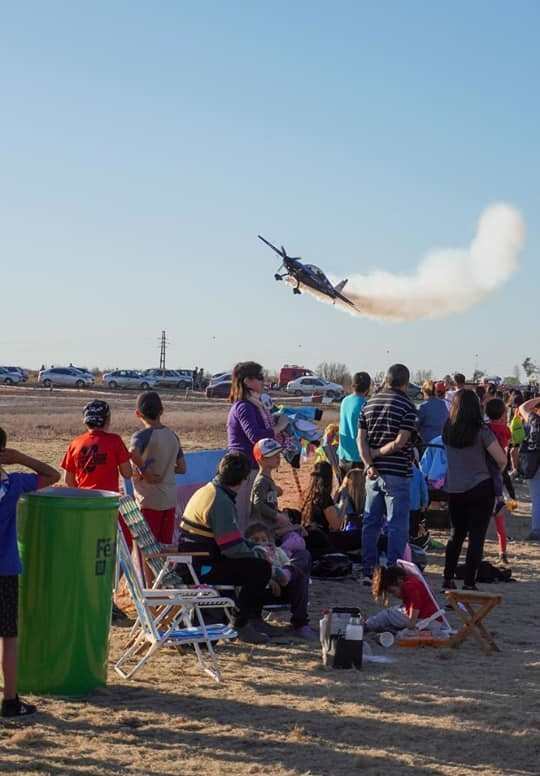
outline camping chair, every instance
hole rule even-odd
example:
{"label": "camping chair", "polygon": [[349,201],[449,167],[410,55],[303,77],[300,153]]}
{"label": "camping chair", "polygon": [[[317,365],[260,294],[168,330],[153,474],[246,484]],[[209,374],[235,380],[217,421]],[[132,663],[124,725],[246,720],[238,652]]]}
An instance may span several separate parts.
{"label": "camping chair", "polygon": [[[125,577],[129,592],[137,611],[137,622],[133,629],[126,649],[114,667],[117,673],[125,679],[131,678],[158,651],[165,645],[172,645],[178,647],[188,645],[193,647],[200,668],[217,682],[222,681],[216,655],[213,646],[214,642],[236,638],[238,633],[228,624],[206,625],[201,614],[201,609],[212,607],[222,608],[226,612],[233,606],[233,602],[226,598],[211,597],[202,594],[186,596],[178,589],[147,589],[142,586],[136,573],[130,553],[122,533],[118,531],[117,548],[120,568]],[[134,660],[135,664],[126,669],[125,664]],[[201,645],[206,647],[206,657],[201,649]],[[198,622],[196,626],[191,625],[194,619]]]}
{"label": "camping chair", "polygon": [[483,621],[495,606],[502,602],[502,596],[497,594],[484,593],[476,591],[448,590],[445,594],[451,606],[463,623],[462,627],[451,639],[451,646],[458,647],[468,636],[473,636],[477,641],[485,654],[490,654],[500,650],[491,634],[484,625]]}
{"label": "camping chair", "polygon": [[429,617],[418,621],[416,625],[416,629],[421,631],[426,630],[433,621],[438,619],[442,620],[444,626],[443,630],[449,634],[454,633],[446,616],[444,611],[440,606],[431,589],[426,579],[415,564],[409,561],[399,559],[396,564],[403,569],[407,575],[414,576],[421,581],[432,601],[437,608],[437,611]]}

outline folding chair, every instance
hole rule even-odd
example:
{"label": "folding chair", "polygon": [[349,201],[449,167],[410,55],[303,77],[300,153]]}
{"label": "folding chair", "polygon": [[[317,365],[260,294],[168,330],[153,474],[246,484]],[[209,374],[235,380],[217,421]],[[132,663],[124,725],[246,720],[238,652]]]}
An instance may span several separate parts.
{"label": "folding chair", "polygon": [[427,581],[417,566],[412,562],[399,559],[396,564],[403,569],[407,575],[416,577],[422,583],[435,606],[437,607],[437,611],[429,617],[418,621],[416,625],[416,629],[421,631],[426,630],[431,623],[438,619],[442,620],[444,627],[442,630],[450,634],[455,633],[451,627],[444,611],[440,606]]}
{"label": "folding chair", "polygon": [[[132,630],[127,647],[114,667],[117,673],[125,679],[129,679],[144,666],[151,657],[165,645],[180,647],[186,645],[193,647],[200,668],[217,682],[221,682],[221,675],[213,646],[214,642],[236,638],[238,633],[228,624],[205,625],[200,609],[213,608],[222,608],[226,614],[234,605],[230,599],[207,596],[202,590],[199,594],[187,596],[177,589],[159,588],[147,589],[141,586],[129,551],[121,531],[119,531],[117,543],[118,557],[121,571],[125,576],[127,587],[137,611],[137,622]],[[134,660],[135,664],[126,668],[126,664]],[[201,649],[201,645],[206,647],[206,657]],[[197,626],[192,625],[193,618],[198,622]]]}
{"label": "folding chair", "polygon": [[463,623],[461,629],[451,637],[451,646],[458,647],[469,635],[474,637],[485,654],[489,654],[500,650],[491,634],[484,625],[483,621],[495,606],[502,602],[502,595],[484,593],[476,591],[448,590],[445,594],[451,606]]}
{"label": "folding chair", "polygon": [[172,547],[161,545],[155,538],[135,500],[129,496],[122,496],[119,501],[119,510],[144,561],[153,573],[155,578],[151,589],[155,589],[164,586],[181,590],[184,596],[194,590],[192,586],[186,584],[182,577],[174,570],[176,565],[180,564],[186,566],[197,594],[219,595],[213,588],[201,584],[193,565],[193,556],[188,554],[180,554]]}

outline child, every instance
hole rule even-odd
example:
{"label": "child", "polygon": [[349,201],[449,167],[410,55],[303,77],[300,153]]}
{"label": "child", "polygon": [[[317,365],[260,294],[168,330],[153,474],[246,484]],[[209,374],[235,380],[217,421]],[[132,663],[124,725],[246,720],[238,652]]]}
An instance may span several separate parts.
{"label": "child", "polygon": [[365,481],[365,474],[362,468],[350,468],[345,475],[340,488],[336,496],[337,504],[340,515],[344,517],[344,530],[361,529],[366,496]]}
{"label": "child", "polygon": [[[388,632],[396,633],[404,629],[415,629],[419,621],[429,618],[436,613],[438,609],[422,582],[413,575],[409,575],[399,566],[386,567],[375,567],[372,584],[372,593],[375,600],[387,606],[389,595],[393,595],[402,601],[403,606],[394,608],[386,608],[375,615],[369,617],[365,623],[366,632]],[[442,623],[437,619],[428,624],[428,629],[435,632],[440,630]]]}
{"label": "child", "polygon": [[[515,499],[514,487],[506,469],[502,474],[496,464],[491,464],[488,455],[488,462],[495,489],[495,497],[494,518],[499,544],[499,560],[504,563],[508,562],[506,551],[507,550],[506,515],[508,511],[505,502],[503,492],[503,479],[513,503]],[[503,400],[498,398],[492,398],[486,404],[485,410],[489,427],[506,453],[508,450],[508,446],[511,440],[511,433],[506,421],[506,407]]]}
{"label": "child", "polygon": [[275,440],[270,438],[263,438],[256,443],[253,448],[253,455],[259,467],[259,471],[253,484],[250,499],[250,521],[262,522],[272,529],[276,527],[279,521],[278,498],[282,494],[282,490],[275,483],[272,477],[272,472],[280,467],[280,455],[283,449],[281,445]]}
{"label": "child", "polygon": [[[416,539],[421,533],[421,525],[423,517],[429,503],[429,494],[426,479],[419,467],[416,457],[412,467],[412,476],[410,480],[410,506],[409,535],[411,540]],[[424,535],[425,529],[422,535]]]}
{"label": "child", "polygon": [[270,582],[270,587],[273,595],[278,599],[284,594],[291,607],[291,624],[293,633],[296,637],[309,641],[318,640],[318,636],[309,626],[308,607],[309,580],[311,563],[309,553],[305,550],[295,552],[293,558],[289,558],[282,548],[276,547],[271,530],[263,523],[251,523],[246,530],[246,538],[255,545],[255,551],[272,564],[272,576]]}
{"label": "child", "polygon": [[131,458],[137,469],[134,485],[138,501],[142,512],[157,541],[163,544],[171,544],[173,539],[176,509],[176,474],[184,474],[186,470],[186,463],[180,442],[176,434],[162,423],[163,406],[159,393],[152,391],[146,391],[137,398],[136,413],[144,428],[132,435],[130,446]]}
{"label": "child", "polygon": [[[129,480],[132,476],[129,452],[120,436],[108,431],[111,421],[111,411],[107,402],[100,400],[93,400],[83,408],[83,422],[88,430],[71,441],[60,465],[64,472],[64,483],[69,487],[120,492],[119,475]],[[131,550],[132,544],[131,533],[120,516],[119,521],[126,542]]]}
{"label": "child", "polygon": [[129,452],[120,436],[109,432],[111,413],[108,403],[100,400],[93,400],[83,408],[83,422],[88,430],[71,441],[61,463],[61,468],[65,470],[64,480],[67,487],[94,489],[119,492],[119,474],[129,480],[132,476]]}
{"label": "child", "polygon": [[[18,577],[22,570],[17,545],[16,520],[16,509],[19,495],[52,485],[60,479],[60,474],[50,466],[15,450],[6,448],[7,438],[5,433],[0,427],[0,638],[2,642],[2,663],[4,686],[4,697],[1,708],[1,717],[14,717],[32,714],[36,711],[36,707],[21,700],[16,693],[17,651]],[[2,466],[16,464],[32,469],[36,474],[30,474],[19,472],[6,472]]]}

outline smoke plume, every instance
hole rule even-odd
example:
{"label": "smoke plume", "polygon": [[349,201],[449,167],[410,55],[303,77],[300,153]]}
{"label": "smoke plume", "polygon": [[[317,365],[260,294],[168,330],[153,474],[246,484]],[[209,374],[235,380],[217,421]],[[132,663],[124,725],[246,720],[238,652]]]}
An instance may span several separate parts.
{"label": "smoke plume", "polygon": [[480,216],[476,233],[468,249],[448,249],[436,250],[426,255],[412,274],[396,274],[377,269],[364,275],[352,275],[342,293],[355,304],[354,310],[339,302],[340,307],[354,314],[395,321],[410,321],[421,318],[437,318],[464,311],[478,303],[507,281],[518,267],[518,258],[525,238],[525,225],[521,214],[510,205],[499,203],[488,207]]}

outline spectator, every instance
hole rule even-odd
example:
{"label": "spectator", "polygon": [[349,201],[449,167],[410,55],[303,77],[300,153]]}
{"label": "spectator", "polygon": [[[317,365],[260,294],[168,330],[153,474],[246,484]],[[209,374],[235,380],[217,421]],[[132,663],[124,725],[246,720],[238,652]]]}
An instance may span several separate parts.
{"label": "spectator", "polygon": [[262,367],[258,362],[240,362],[233,369],[230,395],[231,407],[227,420],[228,452],[242,452],[247,456],[250,466],[249,475],[243,483],[237,497],[237,508],[239,527],[244,530],[249,519],[250,509],[250,495],[258,469],[253,453],[255,443],[264,438],[274,438],[274,431],[271,416],[263,405],[260,398],[264,388],[264,377]]}
{"label": "spectator", "polygon": [[[263,522],[273,530],[277,525],[279,513],[278,500],[283,491],[280,487],[276,485],[272,477],[272,472],[279,467],[282,447],[275,439],[267,438],[258,441],[253,448],[253,453],[259,469],[252,488],[250,499],[250,521]],[[288,516],[285,522],[289,523]]]}
{"label": "spectator", "polygon": [[[526,425],[527,443],[528,447],[531,452],[536,452],[537,459],[540,459],[540,398],[531,398],[520,405],[518,411]],[[531,530],[528,537],[530,541],[540,541],[540,466],[533,477],[528,480],[532,507]]]}
{"label": "spectator", "polygon": [[303,504],[301,522],[307,534],[306,545],[315,558],[329,552],[347,552],[359,550],[361,546],[361,530],[344,531],[344,519],[335,504],[332,495],[333,474],[331,465],[325,461],[320,461],[314,465],[311,475],[311,482]]}
{"label": "spectator", "polygon": [[267,586],[271,577],[272,567],[266,560],[258,557],[244,539],[237,522],[236,499],[241,487],[249,477],[251,470],[250,461],[244,453],[234,452],[224,456],[219,465],[216,478],[195,492],[187,504],[181,521],[179,551],[194,554],[194,566],[203,584],[216,585],[232,585],[240,588],[235,626],[238,631],[240,640],[250,643],[265,643],[276,630],[262,621],[261,614]]}
{"label": "spectator", "polygon": [[371,385],[371,379],[369,374],[365,372],[358,372],[353,375],[352,393],[342,400],[340,409],[338,459],[341,473],[343,478],[351,468],[362,468],[357,442],[358,421],[361,410],[367,399]]}
{"label": "spectator", "polygon": [[422,392],[425,400],[420,404],[418,412],[418,431],[424,445],[426,445],[436,437],[441,435],[443,429],[448,417],[448,408],[444,400],[436,396],[435,386],[432,380],[426,380],[422,386]]}
{"label": "spectator", "polygon": [[[120,436],[108,431],[111,421],[111,412],[107,401],[93,400],[83,408],[83,421],[87,428],[86,432],[78,436],[70,443],[60,466],[65,471],[64,478],[65,486],[119,492],[119,476],[129,479],[133,476],[129,452]],[[128,546],[132,546],[131,533],[120,516],[119,521]]]}
{"label": "spectator", "polygon": [[[21,700],[16,692],[17,668],[18,587],[18,576],[22,571],[17,544],[16,517],[17,501],[22,494],[53,485],[60,479],[60,474],[51,467],[14,449],[6,449],[7,437],[5,431],[0,428],[0,638],[2,644],[3,696],[1,708],[1,717],[17,717],[31,714],[36,711],[36,707]],[[8,472],[4,470],[3,465],[19,465],[31,469],[35,474],[19,472]]]}
{"label": "spectator", "polygon": [[184,474],[186,470],[185,460],[180,442],[176,434],[162,423],[163,406],[159,394],[154,391],[147,391],[139,395],[136,405],[136,414],[144,427],[132,436],[130,447],[131,459],[137,468],[134,485],[138,503],[145,518],[157,541],[163,544],[172,544],[175,524],[176,504],[176,474]]}
{"label": "spectator", "polygon": [[456,395],[465,388],[466,378],[462,373],[455,373],[453,376],[453,388],[447,391],[446,396],[449,411],[450,411],[453,401]]}
{"label": "spectator", "polygon": [[456,395],[448,421],[443,432],[443,440],[446,446],[448,468],[446,488],[449,500],[449,513],[452,530],[447,544],[443,584],[445,589],[455,589],[454,577],[464,540],[468,535],[468,548],[465,566],[464,590],[476,590],[476,575],[482,558],[485,535],[493,510],[495,497],[493,481],[489,471],[486,453],[492,457],[502,472],[506,464],[506,456],[490,429],[485,425],[479,402],[473,391],[464,389]]}
{"label": "spectator", "polygon": [[272,530],[264,523],[253,522],[247,527],[246,538],[255,545],[254,550],[260,557],[264,557],[272,566],[272,577],[270,583],[270,588],[274,598],[266,599],[266,603],[275,603],[281,600],[290,603],[291,609],[291,633],[298,638],[309,641],[318,640],[318,636],[309,626],[308,608],[311,561],[310,553],[306,549],[294,551],[291,558],[284,549],[276,546]]}
{"label": "spectator", "polygon": [[377,545],[385,523],[387,528],[388,544],[388,563],[393,566],[403,555],[409,534],[410,488],[409,479],[411,475],[412,455],[411,435],[416,430],[417,410],[405,392],[411,378],[408,368],[401,364],[395,364],[388,369],[384,390],[369,400],[361,412],[359,424],[359,447],[366,470],[366,503],[364,515],[362,536],[364,584],[371,585],[373,569],[377,564]]}

